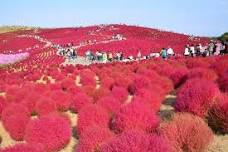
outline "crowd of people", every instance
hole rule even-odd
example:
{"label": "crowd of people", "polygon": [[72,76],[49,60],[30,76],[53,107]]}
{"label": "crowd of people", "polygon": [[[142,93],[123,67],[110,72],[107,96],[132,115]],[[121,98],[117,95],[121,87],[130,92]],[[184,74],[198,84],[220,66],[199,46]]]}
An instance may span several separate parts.
{"label": "crowd of people", "polygon": [[[126,57],[122,51],[117,52],[115,53],[104,51],[98,51],[94,52],[90,50],[87,50],[84,55],[85,59],[92,62],[104,63],[116,61],[126,62],[129,61],[133,61],[137,60],[137,61],[146,59],[157,58],[162,57],[160,58],[166,59],[174,56],[177,55],[171,47],[167,47],[169,48],[162,48],[160,52],[158,53],[151,53],[147,55],[142,55],[141,50],[138,50],[138,52],[136,56],[131,55],[127,57]],[[204,46],[202,44],[194,45],[186,45],[184,50],[183,55],[187,57],[192,57],[201,56],[205,57],[213,55],[222,55],[228,53],[227,43],[218,41],[210,41],[210,43]],[[58,54],[72,60],[76,59],[78,55],[77,52],[77,48],[76,50],[70,42],[69,44],[64,47],[57,46],[58,52]]]}
{"label": "crowd of people", "polygon": [[196,56],[202,56],[204,57],[214,55],[222,55],[228,53],[227,43],[226,42],[214,41],[211,40],[210,43],[204,46],[200,45],[202,44],[195,45],[191,44],[193,45],[187,45],[185,46],[184,55],[187,56],[195,57]]}

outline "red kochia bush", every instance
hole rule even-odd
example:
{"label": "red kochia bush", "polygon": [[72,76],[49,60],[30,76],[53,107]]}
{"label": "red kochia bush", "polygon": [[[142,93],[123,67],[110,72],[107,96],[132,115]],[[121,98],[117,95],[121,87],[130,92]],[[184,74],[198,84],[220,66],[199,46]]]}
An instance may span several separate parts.
{"label": "red kochia bush", "polygon": [[110,138],[114,136],[114,135],[108,128],[98,127],[95,126],[95,127],[88,128],[84,131],[80,137],[79,143],[76,148],[75,152],[88,152],[99,151],[100,149],[100,145]]}
{"label": "red kochia bush", "polygon": [[138,102],[133,102],[129,104],[122,107],[121,108],[119,112],[116,115],[113,120],[113,129],[118,133],[122,132],[126,130],[133,129],[137,129],[145,131],[150,132],[157,128],[159,124],[159,119],[155,113],[150,107],[145,104]]}
{"label": "red kochia bush", "polygon": [[47,97],[48,98],[44,98],[44,97],[40,99],[39,98],[39,102],[38,100],[35,106],[35,112],[40,116],[49,114],[58,110],[57,109],[55,102],[51,99]]}
{"label": "red kochia bush", "polygon": [[39,101],[41,97],[41,95],[34,91],[30,91],[28,95],[25,97],[21,103],[22,104],[27,107],[30,113],[34,112],[35,110],[35,106],[38,100]]}
{"label": "red kochia bush", "polygon": [[20,144],[16,145],[13,145],[15,146],[5,148],[2,150],[0,150],[0,152],[44,152],[45,150],[44,151],[44,146],[41,145],[43,144],[37,144],[33,145],[29,144]]}
{"label": "red kochia bush", "polygon": [[180,152],[184,151],[191,152],[204,152],[212,141],[213,141],[213,133],[204,121],[204,120],[199,117],[190,114],[184,113],[177,113],[170,122],[166,122],[162,124],[160,129],[161,133],[170,143],[172,147],[172,152]]}
{"label": "red kochia bush", "polygon": [[220,92],[216,84],[211,81],[200,79],[193,79],[186,82],[179,91],[177,97],[175,105],[175,110],[181,112],[189,112],[197,115],[201,117],[205,117],[206,116],[209,109],[215,104],[216,100],[220,94]]}
{"label": "red kochia bush", "polygon": [[219,78],[218,83],[220,87],[220,89],[224,92],[228,92],[228,71],[226,72]]}
{"label": "red kochia bush", "polygon": [[101,78],[100,83],[101,87],[102,87],[106,88],[111,89],[114,84],[115,80],[112,78],[108,76],[106,77]]}
{"label": "red kochia bush", "polygon": [[52,91],[51,94],[50,98],[54,100],[52,101],[54,101],[56,105],[58,110],[61,111],[65,111],[69,109],[72,99],[72,98],[71,94],[60,90],[55,90],[57,91]]}
{"label": "red kochia bush", "polygon": [[118,100],[122,102],[123,104],[127,99],[129,94],[128,93],[127,89],[123,87],[114,86],[112,89],[111,93],[113,96],[114,97]]}
{"label": "red kochia bush", "polygon": [[129,130],[118,136],[108,141],[101,146],[101,152],[170,152],[170,148],[166,141],[163,138],[156,135],[150,135],[152,136],[147,135],[140,131],[136,130]]}
{"label": "red kochia bush", "polygon": [[101,98],[110,94],[111,91],[109,89],[100,87],[99,89],[95,89],[93,96],[93,98],[95,102]]}
{"label": "red kochia bush", "polygon": [[16,85],[11,85],[13,86],[8,86],[6,90],[6,96],[7,102],[12,102],[17,103],[21,102],[24,97],[25,97],[28,92],[28,90],[23,89]]}
{"label": "red kochia bush", "polygon": [[177,88],[185,82],[187,78],[188,70],[187,68],[178,68],[180,69],[176,69],[170,76],[170,78],[173,82],[176,89]]}
{"label": "red kochia bush", "polygon": [[211,68],[215,70],[218,75],[221,76],[227,71],[228,63],[227,58],[223,57],[225,58],[220,59],[219,61],[215,62],[211,65]]}
{"label": "red kochia bush", "polygon": [[93,99],[84,93],[79,92],[79,93],[74,94],[72,100],[70,107],[70,109],[74,111],[74,112],[78,112],[79,110],[85,106],[93,103]]}
{"label": "red kochia bush", "polygon": [[22,114],[18,114],[10,116],[3,122],[3,124],[5,128],[9,133],[12,138],[13,139],[17,141],[23,141],[25,133],[25,129],[27,124],[29,121],[29,117]]}
{"label": "red kochia bush", "polygon": [[1,115],[3,110],[6,106],[6,102],[4,98],[0,96],[0,118],[1,120]]}
{"label": "red kochia bush", "polygon": [[97,104],[104,108],[111,114],[116,114],[119,110],[121,106],[121,102],[117,99],[116,98],[115,96],[109,95],[110,96],[106,96],[102,98],[97,101]]}
{"label": "red kochia bush", "polygon": [[218,98],[219,102],[213,106],[209,112],[208,121],[210,126],[216,131],[218,131],[222,133],[228,133],[228,94],[223,94]]}
{"label": "red kochia bush", "polygon": [[26,128],[25,135],[25,141],[29,144],[37,144],[39,143],[45,146],[45,151],[49,152],[56,151],[57,151],[63,148],[69,141],[71,137],[71,130],[70,121],[65,117],[56,114],[52,114],[52,115],[45,116],[34,120],[31,120],[28,124]]}
{"label": "red kochia bush", "polygon": [[84,69],[82,70],[81,70],[79,74],[80,74],[80,81],[82,85],[89,85],[96,86],[96,82],[95,78],[96,74],[92,71],[89,69]]}
{"label": "red kochia bush", "polygon": [[108,128],[109,122],[109,115],[107,111],[103,108],[97,105],[91,105],[93,104],[86,106],[81,109],[78,114],[78,120],[77,129],[79,136],[86,128],[96,126],[104,127]]}
{"label": "red kochia bush", "polygon": [[7,120],[10,116],[22,115],[26,117],[29,117],[30,115],[29,111],[28,110],[24,105],[20,104],[17,104],[13,103],[9,105],[5,108],[4,109],[2,112],[2,118],[3,122]]}
{"label": "red kochia bush", "polygon": [[163,100],[163,97],[156,92],[155,92],[151,89],[140,89],[140,91],[139,89],[133,99],[133,101],[138,101],[148,104],[149,107],[150,105],[150,108],[157,112],[158,111],[160,110],[160,107]]}
{"label": "red kochia bush", "polygon": [[211,70],[212,69],[200,68],[193,68],[195,69],[191,69],[188,74],[188,78],[190,79],[194,78],[198,78],[207,80],[216,81],[216,80],[218,77],[215,71]]}

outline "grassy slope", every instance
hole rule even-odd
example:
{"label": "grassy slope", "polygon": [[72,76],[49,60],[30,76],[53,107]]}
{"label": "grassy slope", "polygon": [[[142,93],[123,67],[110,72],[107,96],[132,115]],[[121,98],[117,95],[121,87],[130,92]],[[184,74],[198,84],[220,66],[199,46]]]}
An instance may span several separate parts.
{"label": "grassy slope", "polygon": [[32,27],[20,26],[0,26],[0,34],[3,33],[12,32],[20,30],[29,30],[34,29]]}

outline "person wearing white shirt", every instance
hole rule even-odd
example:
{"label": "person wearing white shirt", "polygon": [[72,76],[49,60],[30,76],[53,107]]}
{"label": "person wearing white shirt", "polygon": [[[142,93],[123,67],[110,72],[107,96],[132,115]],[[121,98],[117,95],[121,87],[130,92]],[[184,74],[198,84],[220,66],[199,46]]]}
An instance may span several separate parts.
{"label": "person wearing white shirt", "polygon": [[170,56],[174,56],[174,51],[170,46],[167,51],[167,55]]}

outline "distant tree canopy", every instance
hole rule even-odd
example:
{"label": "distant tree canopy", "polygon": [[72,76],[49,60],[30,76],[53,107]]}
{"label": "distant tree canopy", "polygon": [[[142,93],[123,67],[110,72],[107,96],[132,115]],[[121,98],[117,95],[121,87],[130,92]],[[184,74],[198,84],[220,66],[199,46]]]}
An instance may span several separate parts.
{"label": "distant tree canopy", "polygon": [[225,33],[219,37],[217,38],[220,40],[228,42],[228,32]]}

